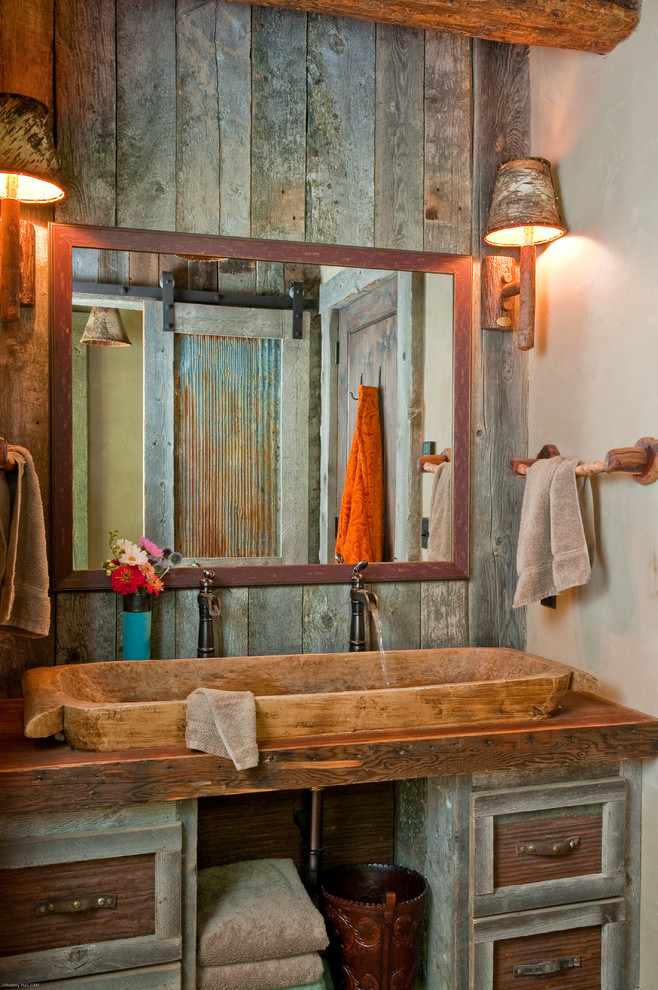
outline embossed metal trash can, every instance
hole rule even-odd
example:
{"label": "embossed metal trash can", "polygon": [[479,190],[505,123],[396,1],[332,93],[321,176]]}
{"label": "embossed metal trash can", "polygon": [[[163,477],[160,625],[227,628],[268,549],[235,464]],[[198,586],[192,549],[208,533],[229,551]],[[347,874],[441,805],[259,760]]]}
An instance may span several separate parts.
{"label": "embossed metal trash can", "polygon": [[330,940],[328,959],[336,990],[413,990],[419,958],[427,884],[421,874],[402,866],[369,864],[333,869],[324,875],[321,889],[323,910]]}

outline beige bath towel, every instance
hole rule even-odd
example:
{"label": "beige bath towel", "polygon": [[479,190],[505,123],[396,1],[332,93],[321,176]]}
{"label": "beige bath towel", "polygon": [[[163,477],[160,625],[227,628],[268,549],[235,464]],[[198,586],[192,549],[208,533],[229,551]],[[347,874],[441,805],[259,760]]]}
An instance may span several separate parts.
{"label": "beige bath towel", "polygon": [[49,585],[44,516],[39,482],[30,453],[22,447],[8,446],[16,462],[16,468],[10,472],[0,472],[0,563],[5,562],[0,575],[0,625],[4,631],[32,638],[47,636],[50,628],[50,600],[48,596]]}
{"label": "beige bath towel", "polygon": [[[200,870],[198,874],[197,910],[198,964],[214,966],[293,957],[305,957],[308,953],[324,949],[329,942],[322,916],[312,902],[302,883],[291,859],[263,859],[229,864]],[[291,978],[276,986],[289,986],[297,982],[312,982],[319,977],[311,975],[308,979]]]}
{"label": "beige bath towel", "polygon": [[517,553],[517,569],[519,577],[513,604],[517,608],[587,583],[590,577],[594,530],[591,485],[589,477],[576,477],[575,469],[579,462],[575,459],[558,456],[537,461],[528,469],[522,511]]}
{"label": "beige bath towel", "polygon": [[324,989],[322,960],[317,952],[283,959],[274,959],[250,963],[242,963],[208,967],[204,966],[197,966],[197,990],[280,990],[285,987],[291,990],[297,987],[307,990],[320,990]]}
{"label": "beige bath towel", "polygon": [[438,465],[434,473],[432,484],[429,518],[428,558],[431,561],[448,561],[452,559],[452,468],[450,462],[443,462]]}
{"label": "beige bath towel", "polygon": [[187,747],[231,759],[238,770],[256,766],[259,758],[256,734],[256,712],[254,695],[247,691],[226,691],[204,688],[198,688],[187,697],[187,718],[185,738]]}

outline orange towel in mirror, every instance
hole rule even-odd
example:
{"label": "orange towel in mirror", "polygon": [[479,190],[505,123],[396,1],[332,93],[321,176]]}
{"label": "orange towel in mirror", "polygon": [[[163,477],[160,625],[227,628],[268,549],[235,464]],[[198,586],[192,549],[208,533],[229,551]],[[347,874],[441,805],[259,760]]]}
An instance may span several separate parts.
{"label": "orange towel in mirror", "polygon": [[336,555],[341,554],[345,563],[356,563],[364,559],[370,561],[381,561],[383,554],[383,465],[382,442],[379,408],[379,388],[360,385],[359,390],[355,432],[347,464],[346,477],[339,518],[336,548]]}

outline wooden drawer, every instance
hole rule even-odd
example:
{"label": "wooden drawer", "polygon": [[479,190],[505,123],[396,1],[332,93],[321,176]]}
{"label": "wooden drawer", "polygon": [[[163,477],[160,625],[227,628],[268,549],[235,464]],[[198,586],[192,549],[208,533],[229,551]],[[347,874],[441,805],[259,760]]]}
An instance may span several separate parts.
{"label": "wooden drawer", "polygon": [[625,865],[626,783],[621,777],[595,781],[521,788],[507,791],[479,792],[472,796],[472,911],[476,917],[571,902],[622,895],[626,886]]}
{"label": "wooden drawer", "polygon": [[3,925],[3,955],[8,956],[20,953],[122,938],[155,935],[155,853],[138,856],[92,860],[82,863],[51,864],[42,866],[0,870],[0,886],[6,906],[0,909],[0,916],[11,917],[11,924]]}
{"label": "wooden drawer", "polygon": [[109,971],[173,962],[181,958],[182,940],[181,915],[181,865],[182,827],[178,821],[163,825],[66,834],[0,843],[0,889],[4,890],[0,910],[0,928],[3,932],[0,980],[19,983],[55,980]]}
{"label": "wooden drawer", "polygon": [[601,990],[601,926],[588,927],[499,940],[494,945],[493,970],[493,990],[533,990],[539,983],[546,990]]}
{"label": "wooden drawer", "polygon": [[624,966],[625,904],[621,898],[475,920],[472,925],[471,946],[471,987],[475,990],[571,990],[618,990],[625,985]]}

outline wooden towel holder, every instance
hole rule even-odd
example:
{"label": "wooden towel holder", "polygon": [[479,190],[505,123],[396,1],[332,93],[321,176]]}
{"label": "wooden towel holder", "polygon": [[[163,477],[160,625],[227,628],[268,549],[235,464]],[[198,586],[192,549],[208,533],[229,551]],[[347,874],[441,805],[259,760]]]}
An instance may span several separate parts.
{"label": "wooden towel holder", "polygon": [[439,454],[434,454],[424,455],[419,458],[417,465],[420,472],[434,473],[440,464],[451,461],[451,448],[446,448]]}
{"label": "wooden towel holder", "polygon": [[[608,451],[604,459],[580,464],[575,469],[576,475],[587,476],[602,473],[627,473],[633,475],[633,480],[642,485],[653,484],[658,478],[658,440],[651,437],[639,438],[634,447],[615,448]],[[536,459],[513,458],[509,464],[515,477],[525,478],[529,467],[536,462],[536,460],[559,456],[559,450],[552,444],[543,446]]]}
{"label": "wooden towel holder", "polygon": [[7,441],[2,437],[0,437],[0,470],[9,471],[13,470],[16,466],[16,462],[14,457],[9,451]]}

